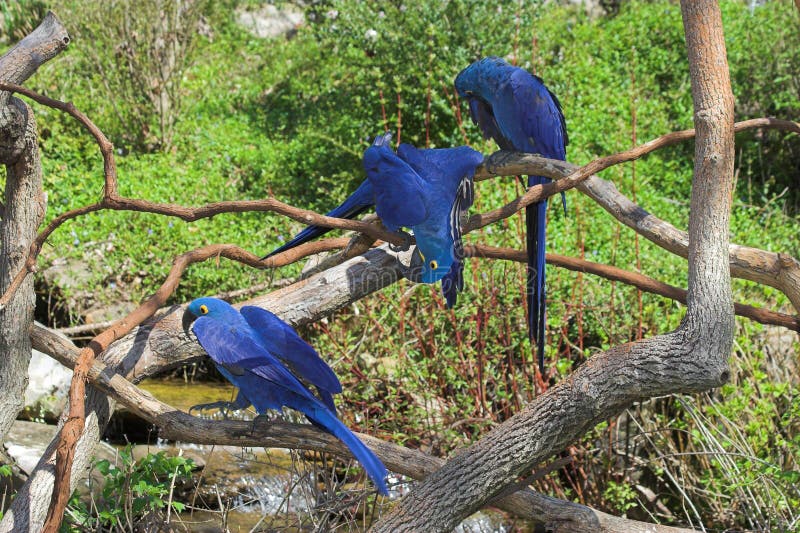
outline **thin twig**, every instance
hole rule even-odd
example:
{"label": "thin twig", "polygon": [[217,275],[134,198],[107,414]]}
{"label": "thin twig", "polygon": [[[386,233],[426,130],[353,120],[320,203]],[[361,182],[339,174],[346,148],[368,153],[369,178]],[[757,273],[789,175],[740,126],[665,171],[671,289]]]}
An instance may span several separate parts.
{"label": "thin twig", "polygon": [[[686,290],[664,283],[645,275],[624,270],[616,267],[552,253],[546,253],[546,263],[575,271],[593,274],[609,280],[622,282],[643,291],[666,297],[685,304],[687,294]],[[800,332],[800,322],[797,316],[782,313],[735,302],[734,307],[736,314],[760,323],[782,326],[790,330]],[[464,247],[465,256],[472,257],[509,260],[523,263],[527,263],[527,257],[524,251],[507,248],[501,248],[482,245],[468,245]]]}

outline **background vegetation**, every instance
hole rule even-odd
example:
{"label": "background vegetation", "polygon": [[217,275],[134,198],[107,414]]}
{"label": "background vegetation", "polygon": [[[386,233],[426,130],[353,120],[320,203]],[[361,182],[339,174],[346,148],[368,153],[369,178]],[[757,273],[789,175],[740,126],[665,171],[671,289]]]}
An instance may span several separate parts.
{"label": "background vegetation", "polygon": [[[235,23],[235,9],[259,7],[255,1],[194,2],[197,15],[188,25],[181,67],[166,83],[176,102],[168,133],[153,98],[123,87],[132,80],[124,65],[159,63],[147,39],[121,41],[121,33],[107,28],[158,8],[158,2],[113,3],[29,0],[20,4],[2,2],[6,43],[13,43],[47,6],[54,8],[75,37],[67,52],[39,72],[30,85],[51,96],[72,101],[108,133],[117,147],[121,194],[154,200],[193,204],[273,195],[292,204],[325,212],[363,179],[360,158],[371,137],[388,129],[401,141],[434,148],[468,143],[487,154],[493,151],[453,96],[452,81],[459,70],[481,55],[499,55],[542,76],[564,105],[570,136],[568,160],[581,163],[692,124],[692,106],[679,6],[672,1],[623,1],[618,13],[591,19],[580,9],[536,2],[361,2],[338,0],[311,2],[306,9],[308,22],[289,38],[258,39]],[[600,349],[674,328],[683,316],[681,305],[613,283],[554,268],[548,270],[549,375],[537,377],[525,332],[523,268],[515,264],[471,259],[466,270],[467,287],[454,311],[445,310],[437,288],[402,282],[302,332],[331,361],[345,386],[341,410],[350,426],[443,455],[479,436]],[[796,352],[772,348],[781,332],[739,319],[730,384],[707,395],[650,401],[601,426],[567,451],[577,462],[537,483],[539,489],[614,513],[669,523],[703,523],[709,528],[797,529],[800,504],[800,402],[795,335],[788,338]],[[141,298],[161,282],[175,253],[213,242],[233,242],[259,253],[268,251],[301,228],[298,223],[266,214],[225,215],[191,224],[145,214],[110,212],[91,215],[65,225],[51,240],[45,259],[72,276],[42,276],[40,318],[58,326],[80,322],[86,312]],[[800,109],[800,30],[793,2],[782,0],[752,9],[743,1],[722,1],[737,120],[763,116],[796,118]],[[737,185],[731,232],[735,243],[798,255],[800,140],[777,132],[751,132],[737,135]],[[549,250],[640,271],[674,285],[685,286],[685,262],[636,237],[582,194],[568,194],[568,216],[551,209]],[[49,199],[48,218],[99,198],[102,162],[92,141],[76,124],[52,110],[36,106]],[[603,173],[626,195],[680,228],[687,222],[694,145],[686,143]],[[179,301],[297,275],[300,265],[261,273],[227,263],[194,266],[175,297]],[[468,236],[466,241],[520,247],[522,224],[518,217]],[[736,300],[791,311],[787,300],[774,290],[737,280],[734,284]],[[478,185],[477,212],[496,206],[521,192],[513,180],[494,180]]]}

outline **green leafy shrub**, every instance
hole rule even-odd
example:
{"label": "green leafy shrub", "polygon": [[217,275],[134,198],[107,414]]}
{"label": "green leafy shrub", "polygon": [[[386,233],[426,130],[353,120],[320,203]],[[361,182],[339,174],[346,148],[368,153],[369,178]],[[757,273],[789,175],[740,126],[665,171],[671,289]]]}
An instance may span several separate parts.
{"label": "green leafy shrub", "polygon": [[82,531],[102,529],[133,531],[135,525],[140,525],[144,521],[158,520],[163,523],[162,513],[168,505],[176,512],[181,512],[185,507],[184,503],[172,500],[172,487],[191,478],[191,473],[195,466],[193,460],[180,456],[169,456],[164,452],[150,453],[138,461],[133,458],[131,447],[129,446],[119,451],[120,465],[112,464],[107,460],[96,461],[95,466],[104,479],[99,498],[89,504],[79,498],[76,493],[72,498],[66,513],[62,531]]}

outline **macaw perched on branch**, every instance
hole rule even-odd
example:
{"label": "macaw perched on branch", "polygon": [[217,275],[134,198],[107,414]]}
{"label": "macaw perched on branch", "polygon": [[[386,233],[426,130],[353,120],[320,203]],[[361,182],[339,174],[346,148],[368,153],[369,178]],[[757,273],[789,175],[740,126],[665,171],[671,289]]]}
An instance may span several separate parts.
{"label": "macaw perched on branch", "polygon": [[[376,137],[374,142],[364,153],[363,162],[367,178],[341,205],[329,212],[328,217],[353,218],[374,204],[378,215],[389,230],[396,231],[403,227],[412,229],[417,243],[408,277],[415,282],[432,283],[442,279],[442,290],[449,308],[455,304],[457,292],[463,289],[463,252],[461,240],[461,215],[473,204],[473,177],[476,167],[484,160],[480,153],[466,146],[446,149],[419,149],[407,144],[400,144],[396,154],[390,147],[391,133]],[[292,248],[327,232],[328,228],[310,225],[289,242],[270,253],[267,257]]]}
{"label": "macaw perched on branch", "polygon": [[[454,81],[457,94],[468,101],[472,120],[480,127],[485,138],[493,138],[501,149],[533,153],[547,158],[565,160],[565,147],[568,142],[565,119],[558,98],[548,90],[541,79],[521,68],[510,65],[499,57],[488,57],[473,63],[460,72]],[[546,200],[528,206],[526,210],[526,239],[528,263],[527,270],[527,285],[529,338],[537,343],[537,352],[540,371],[544,372],[544,350],[546,317],[545,272]],[[549,183],[551,179],[541,176],[528,176],[528,186]],[[562,202],[566,212],[566,200],[562,192]]]}
{"label": "macaw perched on branch", "polygon": [[[242,409],[252,404],[259,414],[272,410],[280,410],[285,406],[301,412],[314,424],[339,438],[351,451],[373,481],[381,494],[388,495],[385,479],[388,472],[382,463],[336,416],[332,394],[341,392],[341,384],[333,372],[310,345],[303,341],[292,328],[270,312],[251,306],[243,307],[241,313],[224,301],[213,298],[200,298],[191,302],[184,313],[182,323],[186,333],[191,327],[200,344],[212,359],[218,369],[239,391],[234,402],[218,402],[196,406],[191,409],[225,408]],[[322,400],[313,395],[301,380],[316,386]]]}

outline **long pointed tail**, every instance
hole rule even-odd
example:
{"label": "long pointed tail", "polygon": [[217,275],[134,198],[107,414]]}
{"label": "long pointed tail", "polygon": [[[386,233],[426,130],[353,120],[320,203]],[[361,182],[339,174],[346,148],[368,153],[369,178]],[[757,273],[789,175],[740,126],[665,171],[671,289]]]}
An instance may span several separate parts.
{"label": "long pointed tail", "polygon": [[330,411],[318,407],[313,410],[313,414],[306,413],[309,418],[318,425],[324,428],[342,441],[350,450],[372,480],[381,494],[388,495],[388,489],[385,482],[387,474],[387,469],[376,455]]}
{"label": "long pointed tail", "polygon": [[[540,372],[544,373],[544,356],[546,313],[545,275],[546,231],[546,218],[547,202],[543,201],[530,205],[526,210],[526,223],[527,277],[528,330],[530,340],[536,342],[538,363]],[[549,183],[550,179],[539,176],[528,176],[528,186]]]}
{"label": "long pointed tail", "polygon": [[[342,204],[326,214],[327,216],[350,219],[354,218],[373,205],[374,197],[372,186],[366,179]],[[265,259],[279,253],[293,248],[299,245],[314,239],[330,231],[330,228],[312,225],[307,227],[288,242],[271,252],[262,259]]]}

